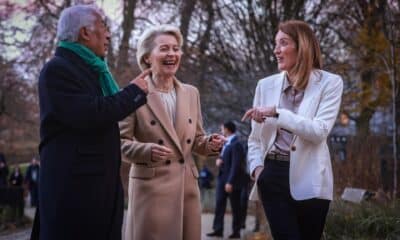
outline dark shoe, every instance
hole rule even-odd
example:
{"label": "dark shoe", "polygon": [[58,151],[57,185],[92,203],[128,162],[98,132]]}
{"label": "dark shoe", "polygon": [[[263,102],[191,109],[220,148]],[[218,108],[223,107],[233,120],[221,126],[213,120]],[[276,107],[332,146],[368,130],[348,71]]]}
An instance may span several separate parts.
{"label": "dark shoe", "polygon": [[215,232],[207,233],[206,236],[211,237],[223,237],[223,233],[219,231],[213,231]]}
{"label": "dark shoe", "polygon": [[232,239],[240,239],[240,233],[234,233],[232,234],[227,238]]}

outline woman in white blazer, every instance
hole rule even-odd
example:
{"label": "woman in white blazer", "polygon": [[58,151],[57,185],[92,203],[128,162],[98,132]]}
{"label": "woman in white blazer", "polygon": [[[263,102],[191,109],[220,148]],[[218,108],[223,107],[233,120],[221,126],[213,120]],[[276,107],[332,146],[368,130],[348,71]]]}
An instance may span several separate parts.
{"label": "woman in white blazer", "polygon": [[333,180],[330,156],[326,141],[329,133],[335,122],[340,106],[343,87],[343,83],[340,76],[321,70],[322,66],[321,55],[319,44],[312,30],[305,22],[294,20],[281,23],[275,39],[276,45],[274,52],[281,72],[260,80],[256,88],[253,107],[245,113],[243,119],[252,118],[252,129],[248,143],[248,158],[251,174],[257,181],[256,186],[267,216],[274,240],[289,239],[313,240],[321,238],[330,201],[333,194]]}

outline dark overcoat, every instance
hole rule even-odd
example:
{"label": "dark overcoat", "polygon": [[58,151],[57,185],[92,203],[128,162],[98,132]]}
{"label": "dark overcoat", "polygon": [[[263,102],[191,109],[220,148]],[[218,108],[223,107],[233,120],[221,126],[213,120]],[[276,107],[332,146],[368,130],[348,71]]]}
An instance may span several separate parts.
{"label": "dark overcoat", "polygon": [[[132,84],[123,89],[115,95],[104,97],[98,80],[99,75],[77,55],[71,51],[63,48],[57,48],[55,55],[41,70],[39,81],[40,119],[40,130],[41,140],[39,148],[41,164],[40,181],[39,208],[40,224],[34,224],[33,234],[39,232],[41,240],[81,240],[93,239],[116,240],[121,239],[121,230],[123,215],[123,193],[120,176],[120,139],[118,122],[141,106],[146,103],[146,94],[138,87]],[[40,231],[36,227],[40,225]]]}

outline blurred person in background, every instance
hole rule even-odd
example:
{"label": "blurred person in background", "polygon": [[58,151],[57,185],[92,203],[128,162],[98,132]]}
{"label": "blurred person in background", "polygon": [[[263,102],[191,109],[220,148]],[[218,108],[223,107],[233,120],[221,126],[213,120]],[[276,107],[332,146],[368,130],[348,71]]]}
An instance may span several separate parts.
{"label": "blurred person in background", "polygon": [[212,187],[212,182],[214,177],[213,175],[206,165],[204,165],[200,171],[199,174],[199,185],[201,189],[211,189]]}
{"label": "blurred person in background", "polygon": [[14,166],[13,170],[10,175],[9,180],[9,182],[10,186],[19,187],[21,187],[23,183],[24,180],[23,175],[20,169],[20,167],[21,166],[17,165],[15,166]]}
{"label": "blurred person in background", "polygon": [[0,187],[7,187],[8,184],[7,183],[9,171],[6,160],[3,154],[1,152],[0,155]]}
{"label": "blurred person in background", "polygon": [[39,195],[38,197],[39,191],[39,181],[40,167],[39,162],[37,158],[33,157],[30,164],[27,169],[25,176],[25,182],[27,185],[30,195],[30,203],[32,207],[36,207],[38,205],[39,199]]}
{"label": "blurred person in background", "polygon": [[240,230],[243,224],[243,208],[241,198],[242,191],[246,183],[246,168],[245,151],[237,135],[235,134],[236,130],[236,125],[231,121],[226,121],[221,127],[221,131],[226,138],[226,140],[219,158],[216,160],[216,164],[219,169],[216,190],[216,199],[215,214],[213,222],[213,232],[208,233],[207,236],[214,237],[222,237],[224,230],[224,218],[227,205],[227,200],[229,199],[232,212],[232,232],[229,238],[231,239],[240,238]]}
{"label": "blurred person in background", "polygon": [[201,169],[199,173],[199,182],[200,192],[202,207],[202,211],[207,210],[208,206],[207,204],[209,204],[212,199],[213,194],[212,192],[213,184],[212,184],[214,177],[213,173],[210,171],[206,165],[204,165]]}

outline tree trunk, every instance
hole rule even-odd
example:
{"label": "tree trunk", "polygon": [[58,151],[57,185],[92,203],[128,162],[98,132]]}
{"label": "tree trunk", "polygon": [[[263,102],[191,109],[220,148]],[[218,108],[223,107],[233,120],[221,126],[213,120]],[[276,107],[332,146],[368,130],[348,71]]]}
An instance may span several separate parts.
{"label": "tree trunk", "polygon": [[183,52],[186,52],[187,48],[187,38],[189,29],[189,25],[191,20],[192,15],[194,11],[197,0],[184,0],[182,4],[180,13],[181,17],[180,29],[183,37]]}
{"label": "tree trunk", "polygon": [[399,98],[396,98],[398,94],[397,83],[397,66],[396,49],[394,43],[391,44],[391,49],[392,67],[390,76],[392,85],[392,112],[393,134],[392,138],[393,144],[393,197],[394,200],[397,196],[398,180],[398,150],[397,152],[398,146],[398,133],[397,126],[399,120],[397,116],[397,103],[396,103]]}
{"label": "tree trunk", "polygon": [[206,29],[200,41],[199,47],[200,57],[200,76],[198,82],[199,90],[202,94],[203,93],[207,92],[208,87],[207,84],[213,84],[211,83],[205,79],[207,74],[207,65],[208,67],[207,60],[206,51],[207,51],[210,40],[211,31],[213,26],[214,18],[214,11],[212,5],[212,1],[208,1],[204,1],[205,6],[208,17],[206,21]]}
{"label": "tree trunk", "polygon": [[129,69],[129,48],[130,50],[129,41],[135,24],[134,9],[135,11],[137,0],[124,0],[123,5],[123,15],[122,30],[123,32],[121,41],[119,46],[119,50],[117,64],[117,76],[124,80],[126,74],[123,74]]}

